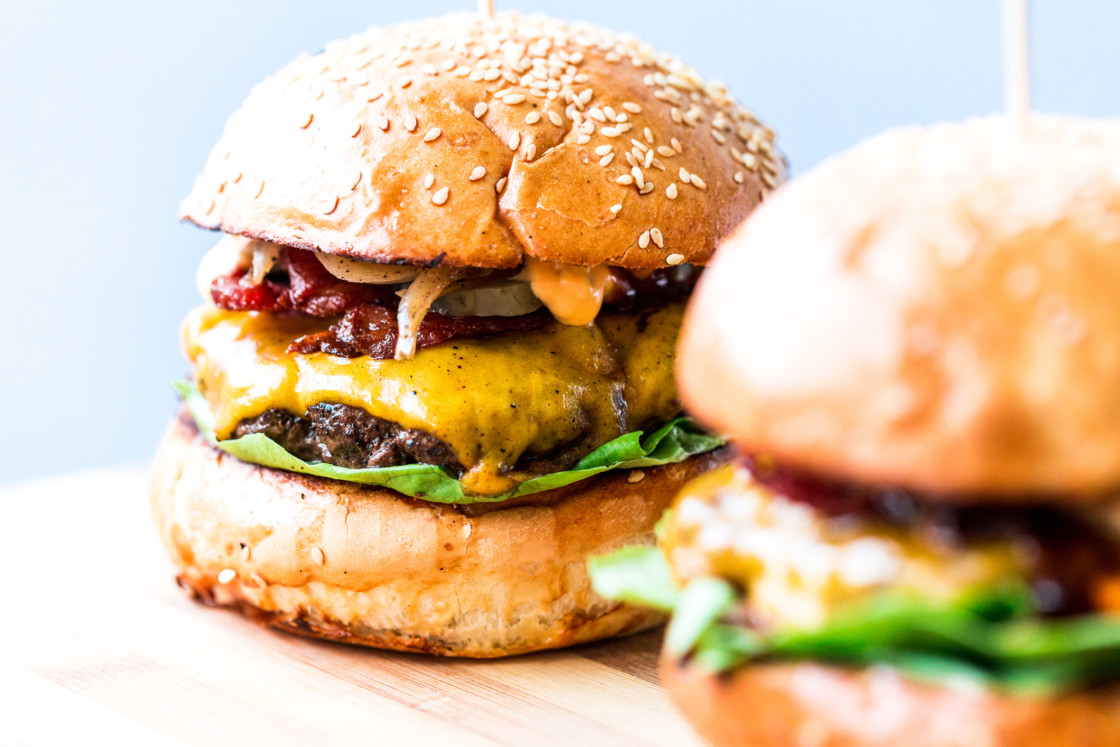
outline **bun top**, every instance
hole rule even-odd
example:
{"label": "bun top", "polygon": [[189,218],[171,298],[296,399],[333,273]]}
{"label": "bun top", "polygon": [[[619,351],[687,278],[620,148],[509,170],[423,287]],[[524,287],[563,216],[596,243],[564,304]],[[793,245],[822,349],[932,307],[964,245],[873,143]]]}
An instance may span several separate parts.
{"label": "bun top", "polygon": [[182,217],[207,228],[293,246],[376,261],[495,268],[517,267],[525,256],[582,265],[606,263],[638,270],[686,262],[705,264],[717,244],[784,175],[784,162],[774,148],[774,133],[730,99],[724,87],[704,81],[692,69],[638,41],[592,26],[505,13],[487,19],[469,13],[372,30],[331,44],[319,55],[301,57],[256,87],[232,118],[181,209]]}
{"label": "bun top", "polygon": [[770,455],[775,461],[852,481],[903,487],[958,500],[1103,496],[1120,488],[1120,123],[1036,116],[1023,123],[997,118],[894,131],[872,138],[782,188],[726,242],[702,280],[686,319],[678,362],[682,398],[692,413],[739,441],[746,451]]}

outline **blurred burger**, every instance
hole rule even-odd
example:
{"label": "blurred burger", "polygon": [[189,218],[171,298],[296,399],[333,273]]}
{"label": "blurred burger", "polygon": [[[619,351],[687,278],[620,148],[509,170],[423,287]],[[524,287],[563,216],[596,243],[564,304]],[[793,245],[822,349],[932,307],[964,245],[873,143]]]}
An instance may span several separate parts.
{"label": "blurred burger", "polygon": [[735,443],[737,459],[687,486],[661,529],[664,554],[633,548],[594,564],[596,587],[605,594],[675,610],[667,638],[663,675],[673,695],[701,733],[716,744],[821,745],[1102,745],[1120,743],[1120,542],[1116,518],[1120,460],[1120,124],[1036,116],[1023,122],[997,118],[884,133],[783,187],[723,245],[686,314],[677,363],[685,409]]}
{"label": "blurred burger", "polygon": [[205,603],[228,606],[281,629],[360,644],[462,656],[498,656],[577,643],[640,629],[659,620],[659,612],[603,600],[591,590],[585,567],[589,554],[652,541],[654,523],[684,482],[725,459],[720,442],[681,417],[671,364],[684,301],[715,246],[782,177],[771,131],[684,64],[632,39],[594,27],[504,13],[495,17],[460,15],[369,31],[297,60],[258,86],[231,119],[182,209],[184,219],[226,235],[203,261],[198,280],[207,303],[189,315],[183,330],[193,377],[177,385],[187,407],[166,433],[156,461],[152,500],[158,527],[186,587]]}

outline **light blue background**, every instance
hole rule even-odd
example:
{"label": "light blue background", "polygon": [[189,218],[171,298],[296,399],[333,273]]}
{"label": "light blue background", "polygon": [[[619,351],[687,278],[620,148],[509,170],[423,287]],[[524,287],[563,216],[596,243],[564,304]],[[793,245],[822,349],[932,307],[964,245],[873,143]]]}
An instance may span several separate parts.
{"label": "light blue background", "polygon": [[[318,51],[326,41],[376,24],[473,7],[472,1],[417,0],[410,3],[275,0],[170,2],[4,2],[0,3],[0,225],[4,244],[0,272],[0,482],[148,457],[176,404],[167,381],[185,372],[176,336],[180,318],[197,301],[193,278],[196,263],[215,237],[176,221],[176,209],[225,121],[254,83],[302,51]],[[634,31],[660,48],[677,53],[707,76],[724,79],[737,97],[775,127],[795,173],[876,131],[898,124],[966,117],[1002,107],[999,0],[931,0],[610,2],[526,0],[520,7]],[[1120,4],[1103,0],[1036,0],[1033,6],[1034,101],[1040,109],[1100,116],[1120,114]]]}

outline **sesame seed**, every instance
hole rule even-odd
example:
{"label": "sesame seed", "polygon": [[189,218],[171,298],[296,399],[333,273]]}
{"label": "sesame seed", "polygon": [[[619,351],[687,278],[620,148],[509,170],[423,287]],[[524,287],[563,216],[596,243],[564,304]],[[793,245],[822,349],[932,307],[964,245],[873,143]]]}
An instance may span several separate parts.
{"label": "sesame seed", "polygon": [[504,189],[507,182],[507,177],[501,177],[497,182],[495,186],[496,192],[501,193]]}
{"label": "sesame seed", "polygon": [[307,117],[303,124],[300,125],[300,129],[307,129],[313,121],[313,113],[308,113]]}
{"label": "sesame seed", "polygon": [[666,196],[670,199],[674,199],[677,197],[678,191],[675,183],[670,183],[666,189]]}
{"label": "sesame seed", "polygon": [[534,111],[528,114],[525,119],[526,124],[531,125],[538,123],[541,119],[541,116],[538,112]]}
{"label": "sesame seed", "polygon": [[645,195],[653,191],[655,187],[654,182],[646,181],[644,185],[639,189],[639,195]]}
{"label": "sesame seed", "polygon": [[636,114],[641,113],[642,109],[641,106],[633,102],[628,101],[621,104],[622,108],[631,113]]}
{"label": "sesame seed", "polygon": [[423,185],[426,190],[431,188],[435,182],[435,174],[430,173],[425,176],[424,180]]}
{"label": "sesame seed", "polygon": [[329,215],[333,213],[337,208],[340,202],[340,198],[336,195],[333,199],[333,202],[329,203],[329,208],[324,211],[324,215]]}
{"label": "sesame seed", "polygon": [[586,89],[578,95],[577,99],[581,105],[586,106],[590,101],[593,95],[593,90],[590,88]]}
{"label": "sesame seed", "polygon": [[449,187],[442,187],[433,194],[431,200],[436,205],[442,205],[447,202],[449,195]]}
{"label": "sesame seed", "polygon": [[676,155],[676,151],[671,148],[672,147],[662,145],[657,147],[656,152],[660,155],[664,157],[672,157]]}
{"label": "sesame seed", "polygon": [[736,171],[733,176],[733,179],[736,183],[741,184],[744,182],[745,177],[743,171]]}
{"label": "sesame seed", "polygon": [[241,552],[241,556],[244,561],[249,561],[251,557],[251,546],[246,544],[242,545]]}
{"label": "sesame seed", "polygon": [[690,175],[688,171],[684,167],[680,167],[679,172],[679,177],[681,182],[688,184],[690,181]]}
{"label": "sesame seed", "polygon": [[604,156],[612,151],[612,147],[608,143],[603,145],[599,146],[595,149],[595,154],[599,156]]}
{"label": "sesame seed", "polygon": [[214,209],[216,205],[216,201],[212,198],[210,201],[208,206],[205,212],[207,215],[211,214]]}
{"label": "sesame seed", "polygon": [[384,96],[384,92],[378,92],[371,97],[367,99],[367,103],[372,103],[378,100]]}
{"label": "sesame seed", "polygon": [[502,100],[504,104],[511,106],[521,104],[526,100],[525,94],[515,93],[506,95]]}
{"label": "sesame seed", "polygon": [[722,145],[726,143],[726,136],[722,133],[715,129],[711,129],[711,135],[718,143]]}
{"label": "sesame seed", "polygon": [[350,189],[351,191],[355,191],[360,184],[362,180],[363,176],[363,171],[359,170],[356,178]]}
{"label": "sesame seed", "polygon": [[435,140],[440,137],[441,133],[441,129],[437,127],[433,127],[426,132],[423,139],[424,142],[431,142]]}
{"label": "sesame seed", "polygon": [[594,133],[595,127],[593,123],[589,121],[585,121],[579,125],[579,129],[582,133],[590,135]]}
{"label": "sesame seed", "polygon": [[410,86],[412,82],[411,78],[407,76],[401,78],[399,85],[402,89],[406,88]]}
{"label": "sesame seed", "polygon": [[421,68],[422,72],[428,75],[433,76],[438,75],[438,69],[433,65],[429,63],[425,63]]}
{"label": "sesame seed", "polygon": [[356,126],[351,136],[353,138],[357,137],[360,133],[362,129],[362,125],[359,121]]}
{"label": "sesame seed", "polygon": [[670,139],[670,144],[672,147],[678,154],[683,152],[683,148],[680,142],[677,138],[674,137]]}
{"label": "sesame seed", "polygon": [[642,154],[646,152],[648,148],[645,144],[640,141],[635,139],[631,139],[630,141],[633,146]]}
{"label": "sesame seed", "polygon": [[628,474],[627,479],[628,483],[636,483],[641,481],[645,477],[645,473],[639,470],[633,470]]}
{"label": "sesame seed", "polygon": [[600,130],[600,133],[605,136],[611,138],[617,137],[621,134],[619,130],[615,125],[611,127],[605,127]]}
{"label": "sesame seed", "polygon": [[486,172],[485,167],[480,165],[475,167],[472,171],[468,178],[470,182],[471,181],[476,181],[481,179],[485,176]]}
{"label": "sesame seed", "polygon": [[377,125],[382,131],[386,131],[389,129],[390,123],[387,117],[382,116],[377,119]]}
{"label": "sesame seed", "polygon": [[475,105],[474,110],[474,115],[476,118],[480,118],[485,115],[488,109],[488,105],[484,102],[480,102]]}
{"label": "sesame seed", "polygon": [[634,178],[629,174],[624,174],[617,177],[616,182],[623,185],[630,185],[634,183]]}
{"label": "sesame seed", "polygon": [[680,264],[684,261],[685,257],[683,255],[676,253],[666,256],[666,263],[672,266],[675,266]]}
{"label": "sesame seed", "polygon": [[265,188],[265,180],[262,179],[259,188],[254,196],[254,200],[255,199],[259,198],[263,192]]}
{"label": "sesame seed", "polygon": [[603,123],[607,123],[607,116],[602,110],[597,107],[593,107],[588,111],[588,115],[597,121]]}
{"label": "sesame seed", "polygon": [[651,228],[650,231],[650,236],[653,241],[659,248],[663,248],[664,244],[663,236],[661,231],[657,228]]}
{"label": "sesame seed", "polygon": [[576,143],[580,145],[586,144],[590,142],[591,138],[590,136],[585,134],[581,134],[581,135],[577,137]]}
{"label": "sesame seed", "polygon": [[612,153],[608,153],[607,155],[602,157],[599,161],[599,165],[604,167],[608,165],[612,162],[616,155]]}
{"label": "sesame seed", "polygon": [[618,203],[611,206],[610,209],[612,213],[617,215],[622,209],[622,203]]}
{"label": "sesame seed", "polygon": [[549,120],[556,126],[562,126],[563,122],[562,118],[557,112],[553,110],[549,110],[548,115]]}
{"label": "sesame seed", "polygon": [[512,150],[517,150],[519,146],[521,138],[520,133],[515,131],[509,139],[508,143],[508,147]]}
{"label": "sesame seed", "polygon": [[763,181],[766,186],[772,189],[777,186],[777,181],[775,177],[769,172],[763,171],[761,175]]}
{"label": "sesame seed", "polygon": [[404,125],[406,129],[410,132],[414,132],[417,126],[417,119],[412,113],[406,114]]}
{"label": "sesame seed", "polygon": [[314,547],[311,552],[312,558],[317,565],[323,566],[325,563],[325,557],[324,553],[322,549],[318,547]]}
{"label": "sesame seed", "polygon": [[525,161],[531,161],[535,159],[537,152],[537,147],[535,143],[529,143],[525,150]]}
{"label": "sesame seed", "polygon": [[231,568],[225,568],[219,572],[217,579],[220,584],[227,584],[232,582],[237,576],[237,571]]}
{"label": "sesame seed", "polygon": [[638,240],[638,245],[641,250],[647,248],[650,242],[650,231],[646,229],[640,236]]}
{"label": "sesame seed", "polygon": [[633,166],[631,169],[631,174],[634,178],[635,182],[640,189],[644,187],[645,180],[644,175],[641,169],[637,166]]}
{"label": "sesame seed", "polygon": [[651,150],[646,152],[644,160],[644,168],[650,168],[652,164],[654,157],[654,152]]}
{"label": "sesame seed", "polygon": [[698,175],[692,174],[690,177],[691,184],[697,187],[702,190],[706,190],[707,186],[706,184]]}
{"label": "sesame seed", "polygon": [[654,142],[654,138],[651,130],[649,127],[645,127],[643,131],[644,136],[647,142],[652,143]]}

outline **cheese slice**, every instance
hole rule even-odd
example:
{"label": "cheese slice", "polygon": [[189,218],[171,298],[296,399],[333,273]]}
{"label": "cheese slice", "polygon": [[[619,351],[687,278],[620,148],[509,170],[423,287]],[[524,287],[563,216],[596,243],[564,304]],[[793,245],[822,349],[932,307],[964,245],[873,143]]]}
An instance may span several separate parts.
{"label": "cheese slice", "polygon": [[644,315],[604,314],[594,325],[574,326],[555,322],[538,331],[483,339],[459,339],[421,350],[410,360],[349,359],[320,353],[305,355],[287,353],[288,343],[302,335],[324,330],[331,320],[201,307],[190,314],[184,326],[185,352],[194,367],[199,388],[211,406],[217,438],[229,438],[238,423],[274,408],[302,415],[312,404],[337,403],[360,407],[375,416],[429,433],[443,440],[469,472],[462,478],[467,489],[480,494],[501,493],[527,477],[515,469],[521,460],[567,448],[582,454],[624,433],[672,418],[679,410],[671,363],[683,307],[675,305]]}

